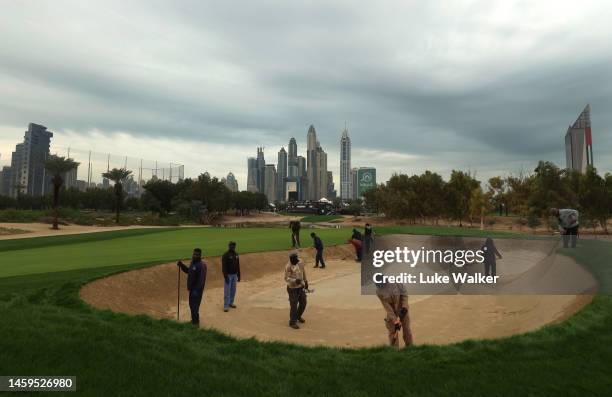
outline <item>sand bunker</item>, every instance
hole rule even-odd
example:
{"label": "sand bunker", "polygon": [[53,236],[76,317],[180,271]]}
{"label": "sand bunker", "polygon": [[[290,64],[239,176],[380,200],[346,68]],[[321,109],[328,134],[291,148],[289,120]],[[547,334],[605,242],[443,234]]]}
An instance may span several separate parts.
{"label": "sand bunker", "polygon": [[[310,286],[316,291],[308,296],[308,305],[304,316],[307,322],[298,331],[288,327],[288,300],[283,278],[283,270],[287,260],[287,251],[246,254],[241,255],[242,281],[238,286],[236,303],[238,308],[223,313],[223,287],[219,258],[206,258],[208,265],[208,279],[201,311],[202,326],[216,329],[239,338],[254,338],[265,341],[277,340],[313,346],[359,347],[383,345],[387,342],[383,310],[376,296],[361,296],[360,283],[360,264],[355,262],[352,247],[339,246],[326,249],[327,269],[312,269],[314,258],[312,249],[301,250],[300,255],[306,263]],[[591,301],[591,295],[419,295],[409,297],[411,319],[415,343],[447,344],[464,340],[497,338],[535,330],[547,324],[561,321],[579,310]],[[83,287],[80,293],[82,299],[95,307],[133,314],[145,314],[158,318],[176,319],[177,283],[177,267],[172,263],[124,273],[95,281]],[[505,247],[504,260],[497,263],[515,263],[519,260],[535,263],[546,256],[547,249],[529,251],[517,247],[514,258],[511,247]],[[566,270],[595,284],[589,274],[567,257],[557,256]],[[180,321],[189,321],[189,311],[184,283],[185,275],[181,274],[181,294]]]}

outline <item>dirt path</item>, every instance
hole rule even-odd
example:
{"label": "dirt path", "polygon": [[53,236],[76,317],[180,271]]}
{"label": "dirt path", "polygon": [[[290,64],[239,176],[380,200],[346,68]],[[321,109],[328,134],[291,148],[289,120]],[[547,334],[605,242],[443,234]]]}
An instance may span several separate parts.
{"label": "dirt path", "polygon": [[[219,258],[210,258],[207,286],[201,312],[203,325],[240,338],[254,337],[264,341],[278,340],[313,346],[360,347],[386,344],[386,332],[383,321],[384,313],[376,296],[362,296],[360,292],[360,265],[354,261],[352,249],[346,245],[326,249],[328,264],[327,270],[313,269],[313,250],[302,250],[300,255],[306,263],[309,282],[315,292],[308,295],[308,306],[304,317],[308,320],[299,331],[288,327],[288,301],[282,271],[287,259],[287,251],[241,255],[243,279],[239,284],[236,303],[239,308],[223,313],[223,292]],[[561,321],[579,310],[591,301],[591,295],[509,295],[437,296],[421,295],[410,297],[410,314],[416,343],[446,344],[472,338],[477,339],[497,338],[535,330],[547,324]],[[146,314],[159,318],[176,318],[177,269],[175,264],[166,264],[141,270],[128,272],[93,282],[83,287],[80,294],[82,299],[96,307],[133,314]],[[181,321],[189,321],[187,291],[181,288]],[[568,270],[584,278],[584,270],[568,258],[559,256]],[[517,257],[525,257],[525,252],[518,250]]]}
{"label": "dirt path", "polygon": [[60,225],[60,230],[52,230],[50,224],[38,223],[0,223],[0,227],[24,230],[27,233],[4,235],[0,235],[0,240],[50,236],[61,235],[69,235],[87,233],[103,232],[108,231],[149,228],[157,228],[160,226],[93,226],[71,225]]}

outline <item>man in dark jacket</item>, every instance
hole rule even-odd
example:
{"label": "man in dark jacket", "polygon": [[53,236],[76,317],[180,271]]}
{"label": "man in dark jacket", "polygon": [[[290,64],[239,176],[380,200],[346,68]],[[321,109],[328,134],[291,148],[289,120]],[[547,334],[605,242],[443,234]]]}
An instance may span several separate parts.
{"label": "man in dark jacket", "polygon": [[326,267],[325,264],[323,257],[323,251],[324,247],[321,238],[318,236],[313,232],[310,234],[313,239],[314,247],[316,251],[315,268],[319,267],[319,262],[321,265],[322,269]]}
{"label": "man in dark jacket", "polygon": [[240,269],[239,256],[236,252],[236,242],[230,241],[228,246],[228,250],[222,257],[222,271],[224,278],[224,311],[227,312],[231,308],[236,308],[234,301],[236,293],[237,282],[241,281]]}
{"label": "man in dark jacket", "polygon": [[363,261],[362,260],[363,250],[363,238],[361,233],[357,229],[353,229],[353,232],[350,240],[349,241],[354,247],[355,249],[357,258],[355,259],[359,262]]}
{"label": "man in dark jacket", "polygon": [[189,291],[189,305],[191,313],[192,325],[199,325],[199,310],[203,296],[207,272],[207,265],[202,260],[202,252],[200,248],[195,248],[193,251],[191,264],[188,268],[182,261],[178,260],[177,265],[183,272],[188,274],[187,283],[187,288]]}
{"label": "man in dark jacket", "polygon": [[292,232],[292,247],[295,248],[299,248],[300,243],[300,239],[299,235],[301,226],[299,219],[294,221],[290,221],[290,222],[289,226]]}
{"label": "man in dark jacket", "polygon": [[364,247],[364,251],[366,254],[369,253],[372,247],[373,243],[373,231],[372,226],[368,223],[365,224],[364,238],[364,242],[363,247]]}
{"label": "man in dark jacket", "polygon": [[487,237],[484,244],[481,249],[483,251],[484,261],[484,272],[485,276],[496,276],[496,257],[502,260],[502,256],[497,249],[491,237]]}

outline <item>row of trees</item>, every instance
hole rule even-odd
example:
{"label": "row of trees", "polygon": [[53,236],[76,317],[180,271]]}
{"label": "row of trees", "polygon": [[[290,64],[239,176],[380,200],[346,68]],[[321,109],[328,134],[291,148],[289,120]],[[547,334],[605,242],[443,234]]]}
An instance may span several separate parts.
{"label": "row of trees", "polygon": [[239,192],[233,192],[228,189],[225,184],[215,177],[211,177],[208,173],[203,173],[196,179],[185,179],[174,184],[168,181],[156,180],[149,181],[144,187],[145,191],[142,197],[144,209],[151,210],[158,213],[162,216],[174,211],[185,217],[195,218],[204,223],[208,223],[217,215],[233,210],[238,214],[245,215],[255,210],[261,211],[268,207],[268,200],[264,194],[245,191]]}
{"label": "row of trees", "polygon": [[403,174],[393,175],[389,181],[367,192],[365,196],[366,205],[375,211],[392,218],[409,220],[413,222],[431,220],[435,222],[442,218],[457,220],[461,226],[464,220],[480,221],[482,228],[485,216],[495,209],[503,206],[519,218],[520,222],[536,228],[546,216],[550,208],[576,208],[581,212],[583,220],[601,226],[607,233],[607,222],[612,216],[612,174],[601,176],[592,166],[584,174],[574,171],[560,168],[551,162],[540,162],[532,173],[490,178],[485,186],[470,173],[453,170],[447,182],[438,174],[427,171],[423,174],[410,176]]}
{"label": "row of trees", "polygon": [[20,193],[16,199],[0,196],[0,208],[41,209],[52,207],[54,211],[53,228],[58,229],[58,210],[60,206],[78,209],[111,210],[116,211],[116,222],[119,223],[121,210],[126,208],[157,212],[161,217],[176,211],[183,217],[206,223],[210,222],[216,215],[232,210],[242,215],[254,210],[263,210],[269,206],[265,194],[248,192],[231,192],[220,180],[205,173],[194,179],[185,179],[177,183],[161,180],[152,180],[144,185],[144,193],[139,197],[127,197],[123,189],[123,184],[132,173],[130,170],[116,168],[102,174],[103,177],[113,181],[113,187],[108,189],[98,188],[90,188],[84,191],[73,188],[65,189],[63,175],[80,165],[71,159],[59,156],[51,155],[46,162],[45,167],[51,176],[53,195],[37,198]]}
{"label": "row of trees", "polygon": [[[601,176],[592,166],[585,174],[561,168],[550,162],[540,162],[532,173],[490,178],[485,186],[470,173],[453,170],[447,182],[439,174],[428,171],[420,175],[395,174],[387,183],[378,186],[365,194],[365,205],[372,210],[392,218],[409,220],[413,222],[431,220],[436,223],[443,218],[457,220],[461,226],[464,220],[480,221],[482,228],[485,216],[497,207],[503,206],[519,218],[520,222],[536,228],[551,207],[563,208],[569,207],[578,209],[582,214],[583,221],[599,224],[607,233],[607,222],[612,216],[612,174]],[[0,196],[0,207],[32,208],[36,205],[45,206],[51,205],[55,210],[54,228],[57,228],[57,210],[60,205],[81,209],[111,209],[115,211],[117,223],[123,208],[137,209],[156,212],[162,217],[174,211],[183,217],[206,223],[210,222],[215,216],[233,210],[242,215],[254,210],[263,210],[269,206],[265,194],[248,192],[232,192],[219,180],[205,173],[194,179],[186,179],[176,183],[160,180],[151,180],[144,186],[145,192],[140,198],[132,197],[126,198],[123,189],[123,182],[131,175],[131,171],[124,169],[114,169],[102,175],[115,183],[111,189],[92,188],[84,192],[74,189],[63,189],[63,175],[79,165],[72,160],[57,156],[50,156],[46,164],[47,171],[52,175],[53,193],[52,197],[36,198],[20,194],[16,200]]]}

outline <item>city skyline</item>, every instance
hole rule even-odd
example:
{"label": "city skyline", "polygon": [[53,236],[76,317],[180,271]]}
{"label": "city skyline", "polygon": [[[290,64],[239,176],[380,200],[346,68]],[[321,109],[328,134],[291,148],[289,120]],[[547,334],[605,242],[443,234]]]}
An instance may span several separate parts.
{"label": "city skyline", "polygon": [[[257,158],[247,157],[247,176],[244,182],[245,190],[252,191],[273,192],[274,196],[270,201],[285,201],[288,178],[294,171],[297,176],[304,167],[299,160],[306,164],[306,158],[298,154],[296,137],[290,137],[287,152],[283,145],[278,153],[277,163],[266,164],[264,156],[264,146],[257,146]],[[312,195],[308,189],[305,197],[299,197],[304,200],[317,200],[324,197],[340,197],[345,200],[359,198],[357,182],[357,171],[365,169],[374,171],[374,183],[384,183],[385,179],[376,181],[376,167],[351,167],[351,142],[346,124],[340,135],[340,162],[338,180],[339,189],[335,190],[335,183],[332,176],[334,172],[327,170],[327,154],[323,150],[317,137],[314,125],[309,126],[306,139],[307,145],[306,155],[315,155],[317,151],[323,153],[326,168],[320,171],[317,192]],[[591,122],[591,107],[588,103],[574,123],[569,126],[565,136],[565,146],[566,168],[572,168],[584,172],[587,165],[593,165],[593,156]],[[43,125],[30,123],[25,133],[24,143],[17,143],[11,155],[11,161],[8,166],[2,166],[0,161],[0,191],[14,195],[16,186],[11,184],[8,180],[17,177],[9,175],[15,163],[21,161],[20,153],[31,136],[43,134],[47,140],[45,144],[49,154],[58,154],[57,150],[50,150],[52,133]],[[238,180],[231,170],[226,176],[214,175],[232,191],[240,190]],[[261,177],[271,171],[265,169],[269,164],[274,170],[274,188]],[[76,168],[71,176],[66,176],[67,180],[74,180],[75,187],[83,188],[83,180],[77,180]],[[344,168],[348,170],[346,183],[347,195],[342,197],[343,173]],[[184,169],[182,165],[174,163],[181,169],[180,177],[184,177]],[[102,184],[92,182],[92,186],[101,186],[109,181],[103,180]],[[70,157],[70,147],[67,147],[66,157]],[[25,189],[32,189],[26,181],[24,185]],[[48,187],[44,184],[38,189],[43,191]],[[194,175],[194,177],[202,173],[211,174],[207,170]],[[251,175],[252,167],[256,171]],[[110,159],[111,153],[106,155]],[[124,157],[127,165],[127,156]],[[317,164],[313,169],[317,170]],[[172,177],[172,169],[169,176]],[[306,178],[315,177],[311,175]],[[326,194],[320,192],[324,190]]]}
{"label": "city skyline", "polygon": [[387,180],[393,172],[420,173],[427,169],[448,176],[452,169],[474,170],[481,178],[533,170],[539,159],[565,165],[563,139],[559,139],[576,113],[588,103],[600,111],[592,114],[597,136],[593,150],[597,168],[604,173],[612,169],[612,114],[604,110],[612,107],[610,34],[611,3],[591,2],[589,8],[576,3],[502,1],[426,3],[387,2],[385,8],[373,4],[253,2],[236,6],[207,2],[161,3],[152,8],[147,1],[78,3],[60,0],[50,6],[27,0],[3,4],[0,71],[0,166],[8,165],[13,147],[22,137],[23,128],[30,122],[45,125],[56,134],[52,145],[116,153],[120,147],[134,157],[157,158],[168,163],[179,157],[190,178],[207,171],[220,178],[232,169],[241,186],[247,186],[246,168],[234,165],[251,155],[253,147],[287,148],[287,137],[296,136],[301,147],[307,146],[302,132],[311,124],[316,125],[318,139],[328,154],[328,168],[336,177],[336,189],[340,170],[338,132],[348,119],[353,143],[352,163],[377,167],[379,181]]}
{"label": "city skyline", "polygon": [[[265,158],[264,147],[257,147],[257,157],[247,157],[247,190],[253,192],[264,192],[270,202],[277,201],[284,202],[289,200],[289,192],[298,195],[291,200],[305,201],[303,200],[317,201],[323,198],[336,198],[336,192],[333,177],[333,172],[328,170],[327,161],[327,154],[321,146],[317,138],[315,127],[311,124],[308,129],[307,134],[306,156],[300,156],[296,138],[290,137],[287,151],[283,145],[277,153],[276,163],[266,163]],[[269,178],[274,178],[273,182]]]}

